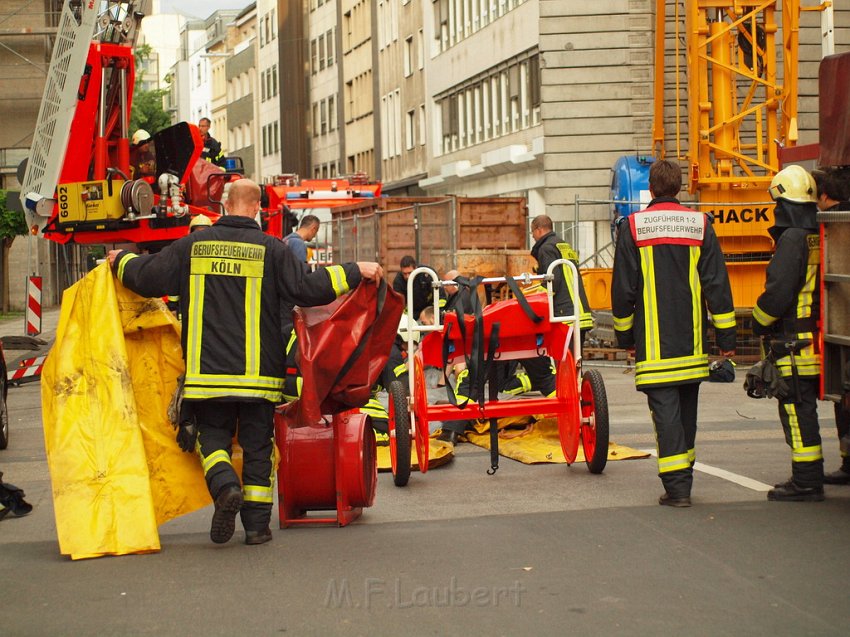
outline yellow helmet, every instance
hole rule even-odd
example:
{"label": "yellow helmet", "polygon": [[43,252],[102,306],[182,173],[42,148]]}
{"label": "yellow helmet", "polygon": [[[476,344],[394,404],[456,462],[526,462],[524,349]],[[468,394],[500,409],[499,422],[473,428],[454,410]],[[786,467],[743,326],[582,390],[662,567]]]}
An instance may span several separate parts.
{"label": "yellow helmet", "polygon": [[209,227],[213,225],[212,221],[207,216],[202,214],[197,214],[191,221],[189,225],[190,231],[191,232],[198,228],[203,227]]}
{"label": "yellow helmet", "polygon": [[131,142],[134,147],[146,141],[150,140],[151,136],[145,129],[139,129],[133,134]]}
{"label": "yellow helmet", "polygon": [[817,188],[814,178],[802,167],[798,165],[790,165],[778,172],[772,180],[769,189],[770,196],[775,200],[781,198],[799,203],[817,203]]}

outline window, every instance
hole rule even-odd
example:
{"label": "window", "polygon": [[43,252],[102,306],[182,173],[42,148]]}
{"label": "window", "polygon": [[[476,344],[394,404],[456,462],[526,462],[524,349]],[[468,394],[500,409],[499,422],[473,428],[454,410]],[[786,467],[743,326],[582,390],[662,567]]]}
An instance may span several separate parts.
{"label": "window", "polygon": [[410,77],[413,72],[413,57],[414,53],[413,48],[413,37],[411,35],[405,39],[404,46],[403,61],[404,77]]}
{"label": "window", "polygon": [[420,70],[424,69],[425,51],[425,47],[424,34],[423,29],[419,29],[417,36],[417,68]]}
{"label": "window", "polygon": [[389,96],[382,96],[381,99],[380,114],[383,124],[381,127],[381,138],[382,160],[387,160],[390,156],[390,138],[389,131],[391,127],[389,120],[388,106]]}
{"label": "window", "polygon": [[326,49],[327,61],[326,65],[329,69],[334,63],[335,51],[335,29],[332,29],[326,33]]}
{"label": "window", "polygon": [[325,49],[325,35],[323,34],[318,37],[318,46],[319,70],[323,70],[325,67],[327,59]]}
{"label": "window", "polygon": [[273,153],[278,153],[280,149],[280,141],[279,124],[278,120],[275,120],[272,125],[272,133],[271,148]]}
{"label": "window", "polygon": [[323,99],[320,103],[320,131],[322,135],[326,134],[328,130],[328,118],[327,101]]}
{"label": "window", "polygon": [[414,148],[415,130],[415,120],[416,114],[415,110],[409,110],[406,115],[405,145],[405,150],[410,150]]}
{"label": "window", "polygon": [[423,147],[426,143],[426,112],[425,105],[421,104],[419,107],[419,145]]}
{"label": "window", "polygon": [[[347,122],[352,121],[354,109],[353,81],[348,81],[345,85],[345,102],[344,121]],[[348,172],[354,172],[353,170]]]}
{"label": "window", "polygon": [[312,74],[316,74],[318,70],[318,45],[317,40],[311,40],[311,70]]}
{"label": "window", "polygon": [[328,107],[329,127],[329,131],[333,131],[336,130],[337,113],[336,110],[336,95],[331,95],[328,99]]}

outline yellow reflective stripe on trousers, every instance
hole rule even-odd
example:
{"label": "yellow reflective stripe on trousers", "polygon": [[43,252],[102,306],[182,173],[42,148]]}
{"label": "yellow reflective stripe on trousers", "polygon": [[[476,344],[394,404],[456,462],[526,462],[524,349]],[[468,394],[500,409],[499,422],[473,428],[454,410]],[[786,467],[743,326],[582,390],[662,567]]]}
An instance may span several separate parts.
{"label": "yellow reflective stripe on trousers", "polygon": [[790,432],[790,445],[792,449],[798,448],[802,448],[802,442],[796,410],[796,407],[794,403],[786,403],[784,406],[788,419],[788,424]]}
{"label": "yellow reflective stripe on trousers", "polygon": [[691,246],[689,252],[690,258],[689,262],[690,284],[692,310],[693,332],[693,351],[701,351],[702,347],[702,311],[703,305],[701,287],[697,266],[700,254],[700,248],[697,246]]}
{"label": "yellow reflective stripe on trousers", "polygon": [[245,485],[243,486],[244,502],[273,503],[273,486],[268,486]]}
{"label": "yellow reflective stripe on trousers", "polygon": [[187,374],[185,380],[185,385],[197,385],[211,387],[228,387],[232,386],[243,387],[255,387],[265,389],[279,389],[284,379],[278,377],[260,376],[234,376],[214,374]]}
{"label": "yellow reflective stripe on trousers", "polygon": [[232,466],[230,455],[228,454],[226,450],[216,450],[208,456],[203,456],[200,452],[200,447],[198,447],[204,473],[206,475],[212,467],[220,462],[224,462]]}
{"label": "yellow reflective stripe on trousers", "polygon": [[688,456],[689,462],[692,466],[695,462],[696,455],[695,453],[695,449],[691,447],[688,451]]}
{"label": "yellow reflective stripe on trousers", "polygon": [[250,277],[245,279],[246,283],[245,298],[245,360],[245,371],[247,376],[258,376],[260,369],[260,319],[261,287],[262,279]]}
{"label": "yellow reflective stripe on trousers", "polygon": [[469,401],[470,399],[468,396],[462,395],[458,393],[458,389],[463,381],[469,374],[469,369],[462,369],[457,375],[456,384],[454,389],[455,397],[458,402]]}
{"label": "yellow reflective stripe on trousers", "polygon": [[126,265],[130,260],[139,256],[139,255],[130,253],[126,255],[120,260],[118,270],[118,278],[123,284],[124,270]]}
{"label": "yellow reflective stripe on trousers", "polygon": [[691,465],[688,452],[671,456],[663,457],[658,457],[658,467],[659,473],[665,473],[690,468]]}
{"label": "yellow reflective stripe on trousers", "polygon": [[200,363],[202,328],[202,313],[203,309],[205,280],[202,275],[189,275],[189,291],[190,299],[187,341],[186,362],[186,369],[187,375],[200,373]]}
{"label": "yellow reflective stripe on trousers", "polygon": [[815,445],[806,447],[792,448],[792,462],[813,462],[823,460],[822,449],[821,445]]}
{"label": "yellow reflective stripe on trousers", "polygon": [[712,316],[712,321],[716,329],[726,329],[735,327],[736,323],[734,311],[726,313],[714,314]]}
{"label": "yellow reflective stripe on trousers", "polygon": [[627,331],[633,329],[634,319],[634,314],[629,315],[629,316],[621,318],[613,317],[614,329],[617,331]]}
{"label": "yellow reflective stripe on trousers", "polygon": [[330,278],[332,285],[337,297],[349,291],[349,287],[344,268],[338,265],[327,266],[326,270]]}
{"label": "yellow reflective stripe on trousers", "polygon": [[519,372],[514,376],[515,380],[519,382],[519,386],[504,390],[504,393],[511,395],[520,395],[529,392],[531,389],[531,383],[530,379],[526,373]]}
{"label": "yellow reflective stripe on trousers", "polygon": [[384,419],[388,418],[388,414],[382,403],[373,396],[364,406],[360,407],[360,412],[372,416]]}
{"label": "yellow reflective stripe on trousers", "polygon": [[639,248],[643,281],[643,298],[646,330],[645,339],[645,346],[646,358],[651,360],[660,358],[660,339],[658,323],[658,312],[656,294],[656,286],[654,264],[654,253],[651,245]]}
{"label": "yellow reflective stripe on trousers", "polygon": [[757,304],[753,309],[753,319],[757,321],[761,325],[766,326],[770,326],[778,320],[778,317],[771,316],[764,311]]}

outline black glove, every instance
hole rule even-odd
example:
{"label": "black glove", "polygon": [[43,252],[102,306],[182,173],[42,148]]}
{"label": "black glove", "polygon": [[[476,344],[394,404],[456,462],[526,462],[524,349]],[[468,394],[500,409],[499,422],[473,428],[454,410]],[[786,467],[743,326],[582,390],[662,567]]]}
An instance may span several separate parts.
{"label": "black glove", "polygon": [[191,453],[194,452],[198,436],[198,428],[194,419],[190,419],[181,422],[178,428],[176,439],[177,442],[182,451]]}

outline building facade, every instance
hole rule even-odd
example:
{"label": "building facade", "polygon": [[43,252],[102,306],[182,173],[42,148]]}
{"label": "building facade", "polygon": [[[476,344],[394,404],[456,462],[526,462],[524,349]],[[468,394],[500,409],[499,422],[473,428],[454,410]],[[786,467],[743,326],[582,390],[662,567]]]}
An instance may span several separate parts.
{"label": "building facade", "polygon": [[259,129],[259,165],[257,173],[258,177],[266,181],[281,173],[280,116],[279,81],[280,77],[278,43],[277,0],[257,0],[257,69],[259,84],[259,99],[257,128]]}

